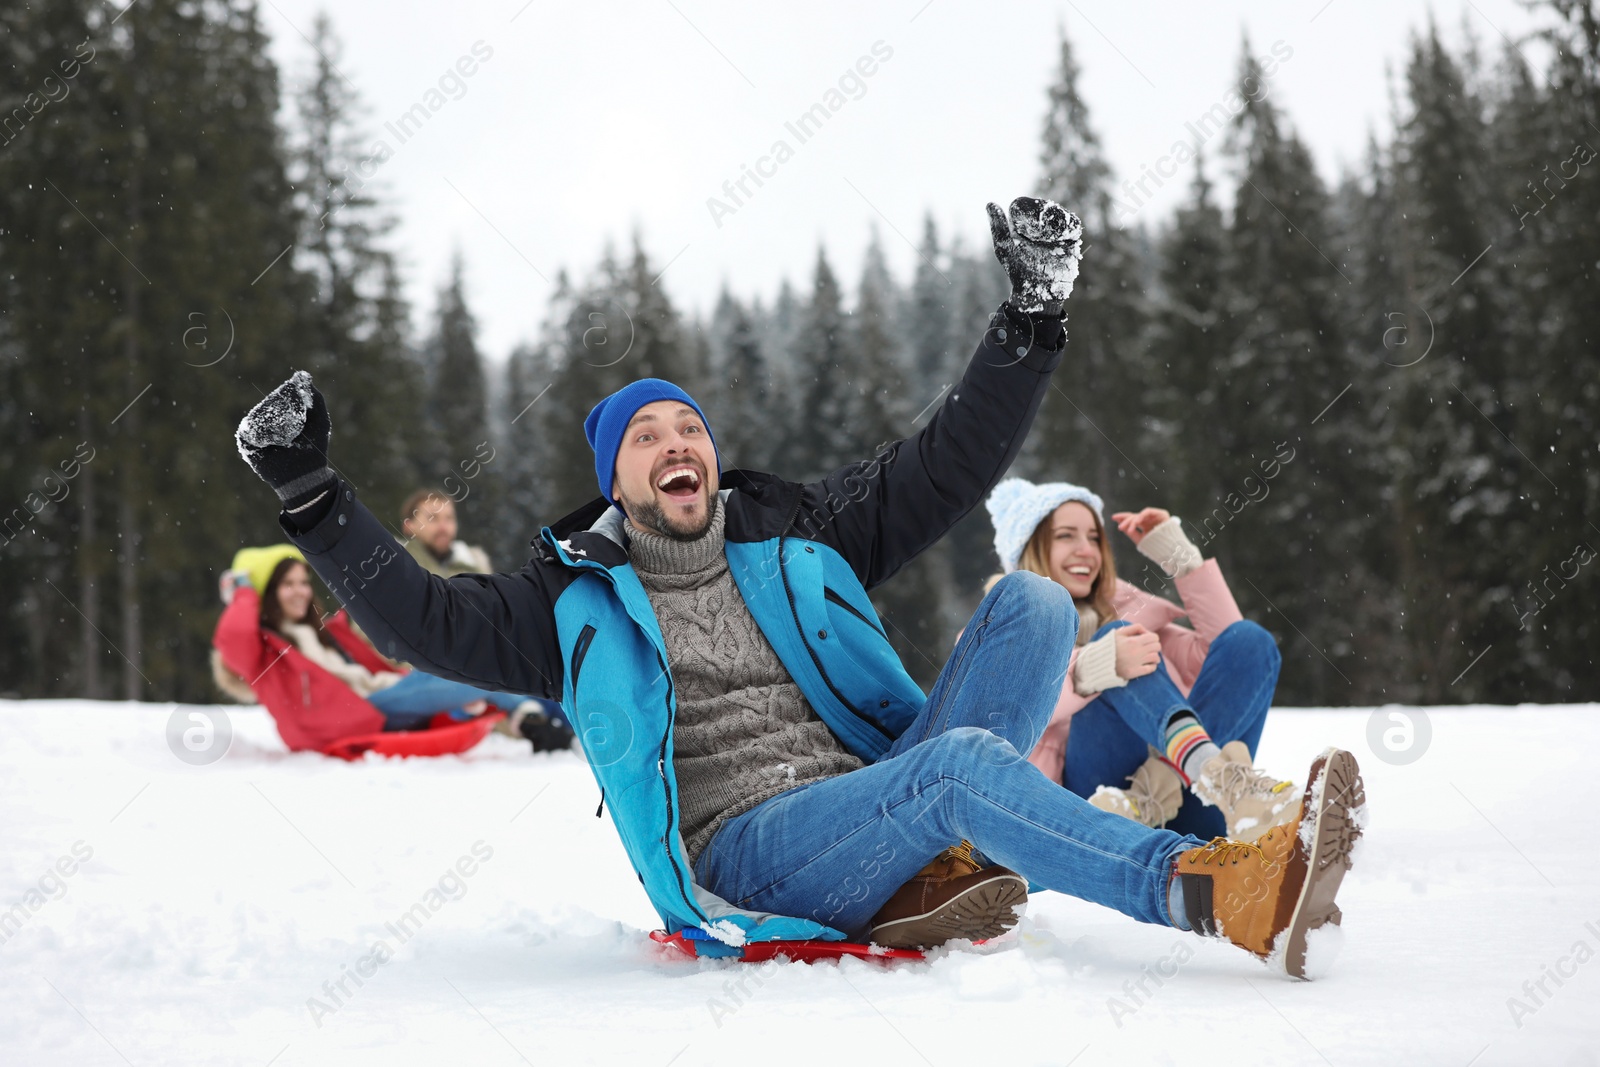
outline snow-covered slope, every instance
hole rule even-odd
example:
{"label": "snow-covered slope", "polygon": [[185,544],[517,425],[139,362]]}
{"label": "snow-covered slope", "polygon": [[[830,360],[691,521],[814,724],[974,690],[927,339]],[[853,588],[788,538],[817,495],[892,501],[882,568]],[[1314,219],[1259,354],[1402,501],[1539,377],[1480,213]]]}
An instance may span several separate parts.
{"label": "snow-covered slope", "polygon": [[169,721],[194,729],[189,707],[39,700],[0,704],[0,1064],[551,1064],[851,1063],[1008,1064],[1600,1064],[1600,858],[1592,828],[1599,806],[1600,706],[1431,709],[1427,749],[1409,765],[1381,761],[1368,742],[1372,710],[1277,710],[1268,724],[1260,764],[1295,777],[1326,743],[1350,748],[1363,763],[1371,809],[1369,835],[1342,892],[1343,951],[1329,977],[1313,984],[1283,981],[1241,952],[1047,893],[1035,896],[1020,930],[989,946],[948,951],[923,964],[745,965],[682,960],[647,942],[653,916],[606,819],[595,819],[598,792],[579,755],[539,756],[498,735],[463,759],[345,763],[286,752],[260,709],[227,708],[233,739],[225,758],[190,766],[169,748]]}

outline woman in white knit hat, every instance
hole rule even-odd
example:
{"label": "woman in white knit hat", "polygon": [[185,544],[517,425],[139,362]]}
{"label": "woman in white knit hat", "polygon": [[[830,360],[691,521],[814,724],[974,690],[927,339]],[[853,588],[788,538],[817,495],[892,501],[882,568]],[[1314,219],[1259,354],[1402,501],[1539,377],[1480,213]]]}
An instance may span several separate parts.
{"label": "woman in white knit hat", "polygon": [[[1037,484],[1013,477],[998,484],[986,503],[995,526],[995,545],[1004,573],[1023,569],[1050,578],[1070,591],[1080,617],[1076,648],[1052,719],[1029,759],[1047,775],[1100,808],[1143,822],[1197,835],[1251,840],[1298,815],[1298,793],[1290,783],[1256,771],[1252,759],[1276,685],[1280,658],[1271,634],[1242,617],[1215,559],[1204,561],[1175,516],[1155,507],[1111,515],[1119,530],[1174,581],[1183,607],[1117,579],[1100,498],[1088,489],[1062,482]],[[1187,615],[1192,628],[1177,622]]]}

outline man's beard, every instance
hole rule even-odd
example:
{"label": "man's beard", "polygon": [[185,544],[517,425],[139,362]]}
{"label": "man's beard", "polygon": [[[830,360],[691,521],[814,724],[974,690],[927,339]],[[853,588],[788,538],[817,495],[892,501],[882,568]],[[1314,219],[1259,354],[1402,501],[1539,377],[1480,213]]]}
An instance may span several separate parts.
{"label": "man's beard", "polygon": [[697,525],[691,527],[674,522],[653,498],[635,502],[624,494],[621,498],[624,512],[635,526],[679,542],[691,542],[700,539],[711,526],[717,504],[715,498],[709,499],[702,521]]}

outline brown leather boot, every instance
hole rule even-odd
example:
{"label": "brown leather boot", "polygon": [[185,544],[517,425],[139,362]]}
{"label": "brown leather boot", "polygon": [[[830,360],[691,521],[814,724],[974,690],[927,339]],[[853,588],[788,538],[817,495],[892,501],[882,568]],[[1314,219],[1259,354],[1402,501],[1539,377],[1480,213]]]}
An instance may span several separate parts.
{"label": "brown leather boot", "polygon": [[892,948],[930,948],[955,939],[978,940],[995,937],[1014,926],[1019,918],[1016,908],[1027,899],[1027,880],[1004,867],[981,867],[973,857],[973,846],[965,841],[943,852],[893,894],[871,921],[870,942]]}
{"label": "brown leather boot", "polygon": [[1334,897],[1350,865],[1352,847],[1363,831],[1365,792],[1355,758],[1348,752],[1330,748],[1312,763],[1298,819],[1270,829],[1252,844],[1217,838],[1207,845],[1180,854],[1173,873],[1180,879],[1186,917],[1196,933],[1225,938],[1293,978],[1306,978],[1307,935],[1313,930],[1342,919]]}

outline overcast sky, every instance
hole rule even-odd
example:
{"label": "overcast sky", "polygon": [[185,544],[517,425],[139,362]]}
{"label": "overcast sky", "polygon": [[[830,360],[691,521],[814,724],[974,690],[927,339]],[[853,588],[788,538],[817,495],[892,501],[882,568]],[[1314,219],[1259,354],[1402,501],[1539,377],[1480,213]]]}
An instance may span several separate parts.
{"label": "overcast sky", "polygon": [[[391,154],[374,176],[401,223],[394,235],[421,330],[425,330],[453,248],[461,248],[484,354],[498,362],[535,330],[558,269],[583,277],[610,241],[622,249],[636,227],[663,273],[659,282],[684,309],[708,311],[720,287],[770,300],[782,278],[809,279],[819,240],[852,288],[871,227],[876,226],[897,277],[909,278],[923,215],[931,210],[943,233],[988,246],[984,204],[1034,191],[1046,89],[1056,73],[1056,26],[1065,25],[1082,67],[1080,86],[1119,182],[1153,169],[1231,87],[1246,32],[1253,54],[1288,53],[1269,86],[1331,180],[1362,157],[1369,130],[1390,127],[1390,69],[1402,74],[1408,34],[1427,25],[1427,0],[1295,0],[1268,5],[1229,0],[1200,4],[1041,0],[998,5],[951,0],[791,4],[783,10],[701,0],[559,5],[551,0],[268,0],[262,15],[288,85],[305,74],[314,12],[327,9],[345,46],[339,66],[369,108],[368,128]],[[1470,32],[1492,57],[1535,22],[1512,0],[1434,0],[1433,14],[1453,45]],[[1189,176],[1186,168],[1150,190],[1137,219],[1154,225],[1183,197]],[[819,102],[837,107],[820,129],[798,129],[798,119]],[[737,203],[722,190],[748,167],[766,172],[759,187],[748,176]],[[403,128],[398,120],[418,103],[435,109]]]}

